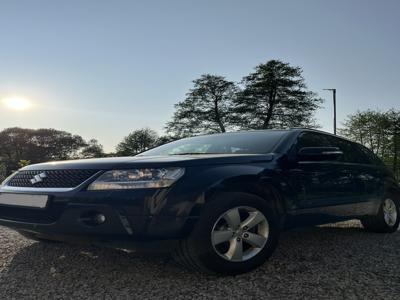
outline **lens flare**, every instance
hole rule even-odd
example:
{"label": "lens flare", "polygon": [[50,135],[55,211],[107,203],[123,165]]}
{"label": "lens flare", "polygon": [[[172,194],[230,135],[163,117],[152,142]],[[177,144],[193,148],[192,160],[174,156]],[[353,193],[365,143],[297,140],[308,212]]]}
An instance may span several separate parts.
{"label": "lens flare", "polygon": [[32,107],[32,103],[28,98],[16,96],[12,96],[8,97],[5,97],[2,101],[3,105],[9,109],[14,110],[21,111],[26,110]]}

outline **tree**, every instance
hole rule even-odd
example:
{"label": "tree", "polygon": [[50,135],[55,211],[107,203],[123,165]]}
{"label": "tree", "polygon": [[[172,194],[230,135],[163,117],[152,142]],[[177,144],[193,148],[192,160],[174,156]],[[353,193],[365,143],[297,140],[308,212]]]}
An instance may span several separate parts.
{"label": "tree", "polygon": [[400,178],[400,166],[399,162],[400,154],[400,111],[396,111],[392,109],[386,112],[368,110],[349,115],[343,126],[338,132],[350,139],[360,143],[367,147],[375,154],[381,158],[393,171],[397,178]]}
{"label": "tree", "polygon": [[379,111],[366,110],[368,111],[358,112],[352,115],[349,115],[343,124],[345,126],[339,130],[340,133],[350,139],[358,142],[364,145],[377,155],[381,157],[385,157],[385,153],[388,149],[388,145],[390,141],[389,131],[391,126],[387,114]]}
{"label": "tree", "polygon": [[88,141],[86,146],[81,150],[80,156],[83,158],[94,158],[105,157],[106,155],[104,152],[103,147],[96,139],[92,139]]}
{"label": "tree", "polygon": [[136,130],[131,133],[123,139],[123,141],[118,144],[116,149],[117,151],[117,155],[124,156],[128,156],[135,155],[148,149],[155,146],[156,142],[157,142],[158,136],[156,132],[148,128],[144,128],[142,129]]}
{"label": "tree", "polygon": [[262,129],[292,127],[316,127],[313,115],[322,100],[316,97],[316,94],[308,90],[300,67],[293,67],[278,60],[271,60],[266,63],[257,66],[254,72],[243,78],[242,82],[244,86],[243,90],[234,101],[235,122],[241,129]]}
{"label": "tree", "polygon": [[36,163],[53,160],[59,160],[76,158],[80,149],[86,145],[82,137],[64,131],[60,131],[53,129],[27,129],[15,127],[5,129],[0,132],[0,158],[5,167],[5,172],[7,175],[20,167],[20,163],[28,162],[32,163]]}
{"label": "tree", "polygon": [[176,138],[172,136],[167,135],[163,135],[163,136],[158,137],[154,145],[155,146],[159,146],[163,145],[167,143],[169,143],[176,140],[178,138]]}
{"label": "tree", "polygon": [[5,163],[0,160],[0,183],[4,181],[7,175],[7,172]]}
{"label": "tree", "polygon": [[42,152],[37,159],[30,159],[33,163],[37,161],[54,160],[61,160],[79,158],[79,152],[82,148],[86,146],[86,142],[82,137],[78,135],[74,135],[70,133],[53,129],[38,129],[32,131],[32,141],[39,151],[37,152]]}
{"label": "tree", "polygon": [[18,163],[18,167],[21,168],[22,168],[29,165],[30,163],[30,161],[28,160],[20,160]]}
{"label": "tree", "polygon": [[223,76],[206,74],[193,81],[193,87],[186,95],[186,99],[180,102],[175,105],[176,110],[173,116],[172,121],[168,122],[166,128],[167,132],[174,136],[182,137],[205,133],[226,132],[230,125],[230,110],[232,102],[236,95],[238,89],[234,83],[226,80]]}

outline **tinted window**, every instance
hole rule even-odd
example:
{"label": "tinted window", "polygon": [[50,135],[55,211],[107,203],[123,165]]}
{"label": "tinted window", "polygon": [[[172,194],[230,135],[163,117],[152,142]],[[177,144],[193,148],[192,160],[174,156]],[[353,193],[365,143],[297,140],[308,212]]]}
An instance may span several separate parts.
{"label": "tinted window", "polygon": [[296,148],[299,150],[304,147],[331,147],[331,143],[327,138],[327,136],[322,134],[309,132],[304,132],[306,133],[301,134],[298,140]]}
{"label": "tinted window", "polygon": [[383,166],[384,164],[372,151],[365,147],[361,145],[358,144],[356,145],[360,150],[368,159],[370,163],[376,165]]}
{"label": "tinted window", "polygon": [[353,163],[368,164],[369,162],[368,158],[367,158],[363,152],[361,152],[357,145],[351,142],[338,138],[332,136],[328,136],[328,138],[331,142],[332,147],[338,147],[342,152],[343,150],[343,155],[337,160],[344,162]]}
{"label": "tinted window", "polygon": [[360,150],[357,144],[347,141],[343,139],[328,135],[318,133],[306,132],[299,137],[296,149],[298,150],[304,147],[337,147],[344,153],[337,161],[352,163],[359,163],[366,164],[370,163],[370,159],[366,156],[364,152]]}
{"label": "tinted window", "polygon": [[286,133],[285,131],[259,131],[257,132],[244,132],[220,134],[199,136],[190,138],[183,139],[163,145],[145,152],[139,155],[151,156],[149,155],[178,155],[187,153],[188,154],[261,154],[271,152],[281,139]]}

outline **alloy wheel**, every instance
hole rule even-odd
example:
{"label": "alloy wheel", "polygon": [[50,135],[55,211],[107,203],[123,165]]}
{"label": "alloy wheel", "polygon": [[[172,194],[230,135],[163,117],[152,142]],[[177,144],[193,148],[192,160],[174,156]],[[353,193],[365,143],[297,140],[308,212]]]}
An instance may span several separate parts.
{"label": "alloy wheel", "polygon": [[391,227],[395,225],[397,221],[397,208],[395,202],[391,199],[389,198],[385,200],[383,204],[383,214],[385,222],[388,226],[392,226]]}
{"label": "alloy wheel", "polygon": [[269,234],[269,224],[267,219],[262,212],[255,208],[244,206],[240,206],[231,209],[222,214],[214,224],[211,235],[212,246],[217,254],[226,260],[234,262],[241,262],[250,259],[259,253],[265,247]]}

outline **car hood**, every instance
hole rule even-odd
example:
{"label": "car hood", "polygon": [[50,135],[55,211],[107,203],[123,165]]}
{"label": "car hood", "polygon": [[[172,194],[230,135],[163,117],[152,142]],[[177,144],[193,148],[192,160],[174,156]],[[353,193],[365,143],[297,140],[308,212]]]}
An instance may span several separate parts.
{"label": "car hood", "polygon": [[260,162],[267,162],[273,160],[274,154],[270,154],[222,154],[188,155],[153,156],[147,156],[119,157],[108,158],[86,159],[50,162],[31,165],[25,167],[20,170],[44,170],[67,169],[94,169],[103,170],[119,168],[126,169],[126,168],[143,167],[161,167],[176,166],[180,167],[201,165],[218,164],[238,164]]}

